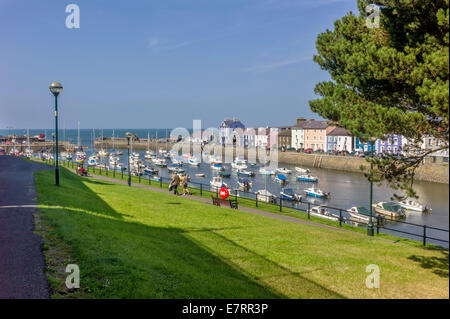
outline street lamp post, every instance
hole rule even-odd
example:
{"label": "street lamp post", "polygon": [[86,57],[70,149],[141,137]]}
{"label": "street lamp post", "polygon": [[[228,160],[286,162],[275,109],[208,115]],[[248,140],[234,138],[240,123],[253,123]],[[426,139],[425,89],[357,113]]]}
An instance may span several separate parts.
{"label": "street lamp post", "polygon": [[130,141],[132,137],[132,133],[128,132],[125,134],[127,139],[128,145],[127,149],[128,171],[128,186],[132,187],[131,186],[131,178],[130,161]]}
{"label": "street lamp post", "polygon": [[59,187],[59,175],[58,154],[58,116],[57,99],[58,95],[62,92],[63,88],[62,84],[58,82],[55,81],[50,84],[49,88],[52,94],[54,95],[55,99],[55,113],[54,111],[55,119],[55,171],[55,185]]}
{"label": "street lamp post", "polygon": [[[55,138],[56,134],[54,133],[51,134],[52,136],[53,147],[55,147]],[[54,158],[53,164],[55,165],[55,160]],[[53,151],[55,152],[55,148]]]}
{"label": "street lamp post", "polygon": [[[373,214],[373,209],[372,205],[373,199],[373,178],[371,178],[370,181],[370,188],[369,205],[369,209],[370,213],[369,217],[369,221],[367,229],[367,235],[370,236],[374,236]],[[368,141],[370,142],[371,152],[371,163],[370,165],[371,173],[372,175],[373,167],[373,158],[374,144],[375,140],[376,139],[372,138]]]}

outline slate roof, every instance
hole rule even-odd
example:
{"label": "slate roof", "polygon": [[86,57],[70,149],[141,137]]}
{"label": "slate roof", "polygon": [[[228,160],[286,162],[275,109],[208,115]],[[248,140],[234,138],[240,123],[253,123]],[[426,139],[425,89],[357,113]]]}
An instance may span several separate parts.
{"label": "slate roof", "polygon": [[308,129],[325,129],[329,126],[327,121],[319,121],[313,120],[309,120],[307,121],[303,121],[292,127],[293,129],[297,128]]}
{"label": "slate roof", "polygon": [[245,127],[243,123],[237,118],[235,118],[232,120],[227,118],[220,124],[220,128],[230,128],[234,129],[239,128],[245,129]]}
{"label": "slate roof", "polygon": [[351,136],[350,132],[344,128],[338,127],[337,127],[331,131],[326,135],[328,136]]}

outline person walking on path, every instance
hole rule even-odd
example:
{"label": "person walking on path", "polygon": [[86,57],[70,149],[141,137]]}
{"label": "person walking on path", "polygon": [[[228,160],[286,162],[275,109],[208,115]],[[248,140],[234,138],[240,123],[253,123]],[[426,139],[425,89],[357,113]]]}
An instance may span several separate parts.
{"label": "person walking on path", "polygon": [[172,191],[173,188],[174,194],[174,195],[178,195],[178,193],[177,188],[180,183],[180,179],[177,173],[173,173],[171,183],[170,181],[169,191]]}
{"label": "person walking on path", "polygon": [[183,195],[191,195],[189,190],[188,187],[188,183],[190,179],[188,175],[186,175],[183,179],[181,185],[182,183],[183,191]]}

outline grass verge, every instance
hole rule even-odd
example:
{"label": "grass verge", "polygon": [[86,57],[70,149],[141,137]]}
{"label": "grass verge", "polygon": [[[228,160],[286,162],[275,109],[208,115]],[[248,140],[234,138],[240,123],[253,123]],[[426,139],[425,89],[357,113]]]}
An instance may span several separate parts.
{"label": "grass verge", "polygon": [[[448,298],[448,250],[400,244],[351,232],[340,232],[330,229],[288,222],[244,212],[214,206],[168,194],[92,179],[81,178],[61,168],[61,187],[53,186],[53,173],[48,171],[37,172],[35,176],[42,219],[48,226],[48,237],[43,237],[48,250],[58,251],[57,243],[61,241],[66,245],[70,262],[79,265],[81,273],[81,292],[56,295],[59,297],[112,298]],[[372,263],[380,267],[380,289],[366,288],[366,267]],[[61,284],[63,278],[56,276],[54,286]],[[52,257],[46,254],[47,264]]]}

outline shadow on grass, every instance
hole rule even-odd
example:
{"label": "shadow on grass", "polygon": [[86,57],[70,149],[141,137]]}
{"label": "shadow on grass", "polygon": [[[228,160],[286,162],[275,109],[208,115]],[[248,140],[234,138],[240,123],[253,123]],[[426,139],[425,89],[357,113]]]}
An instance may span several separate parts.
{"label": "shadow on grass", "polygon": [[56,206],[64,204],[64,207],[67,207],[82,210],[90,211],[116,218],[122,218],[123,216],[110,207],[107,203],[95,194],[92,191],[86,184],[93,184],[112,185],[111,183],[98,181],[76,175],[64,168],[60,168],[60,186],[55,186],[52,179],[54,177],[48,173],[38,173],[39,177],[35,182],[39,197],[39,204],[42,205]]}
{"label": "shadow on grass", "polygon": [[413,255],[407,258],[413,261],[420,263],[421,267],[429,269],[434,273],[440,276],[440,277],[449,278],[449,251],[444,249],[432,249],[435,250],[440,250],[443,257],[429,256],[421,256]]}
{"label": "shadow on grass", "polygon": [[[292,271],[286,267],[283,266],[272,261],[266,257],[243,246],[216,232],[224,229],[216,229],[206,228],[195,230],[197,232],[205,232],[208,236],[213,238],[222,249],[234,250],[234,255],[229,258],[230,262],[233,263],[239,258],[252,272],[255,271],[254,277],[259,280],[270,281],[276,277],[288,279],[287,280],[291,286],[302,287],[301,292],[305,294],[296,297],[299,298],[323,298],[342,299],[346,297],[335,292],[303,276],[302,274],[315,271],[320,269],[317,269],[300,273]],[[245,273],[249,273],[244,269],[240,267],[240,272]],[[260,275],[258,275],[258,268],[262,270]],[[229,229],[237,229],[241,227],[233,227]],[[239,257],[235,256],[236,252]],[[247,266],[251,264],[251,268]],[[228,258],[224,257],[226,261]]]}

